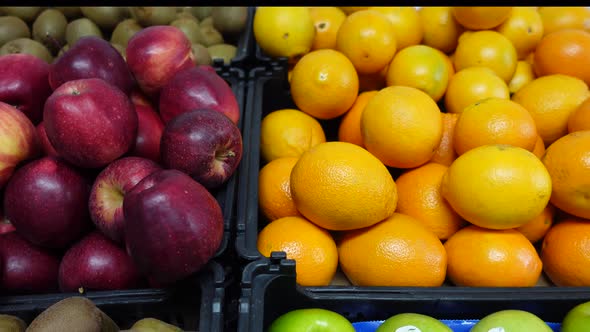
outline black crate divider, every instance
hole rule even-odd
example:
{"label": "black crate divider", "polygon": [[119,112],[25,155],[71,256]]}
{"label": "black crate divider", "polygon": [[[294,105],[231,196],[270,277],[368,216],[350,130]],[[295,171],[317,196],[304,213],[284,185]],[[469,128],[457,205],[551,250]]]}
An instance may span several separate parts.
{"label": "black crate divider", "polygon": [[255,8],[250,6],[248,9],[248,16],[245,28],[238,36],[236,46],[237,49],[235,57],[231,60],[229,64],[225,64],[223,60],[219,59],[214,60],[212,64],[216,69],[225,67],[226,68],[249,68],[251,64],[255,61],[253,54],[253,51],[255,42],[252,28]]}
{"label": "black crate divider", "polygon": [[384,320],[396,314],[410,312],[425,314],[438,319],[481,319],[487,315],[501,310],[512,309],[524,310],[537,315],[546,322],[560,323],[568,312],[575,306],[590,300],[590,289],[567,287],[559,289],[486,288],[446,287],[409,288],[357,287],[332,286],[328,287],[302,287],[296,284],[295,265],[294,260],[286,259],[285,252],[274,252],[269,259],[264,257],[250,263],[245,267],[242,277],[242,293],[239,304],[240,311],[238,332],[256,332],[265,331],[276,318],[292,310],[307,308],[321,308],[334,311],[342,315],[352,322]]}

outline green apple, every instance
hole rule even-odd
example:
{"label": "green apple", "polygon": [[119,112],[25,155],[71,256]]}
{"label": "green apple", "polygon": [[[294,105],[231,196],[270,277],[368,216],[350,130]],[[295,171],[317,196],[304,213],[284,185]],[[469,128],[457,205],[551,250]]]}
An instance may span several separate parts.
{"label": "green apple", "polygon": [[452,329],[445,325],[445,324],[434,318],[426,315],[414,313],[403,313],[392,316],[382,323],[375,332],[453,332]]}
{"label": "green apple", "polygon": [[569,311],[562,322],[561,329],[562,332],[577,332],[588,331],[588,327],[590,326],[590,302],[586,302],[576,306]]}
{"label": "green apple", "polygon": [[490,314],[482,319],[472,328],[471,332],[521,332],[525,331],[546,332],[554,332],[545,322],[535,315],[526,311],[518,310],[503,310]]}
{"label": "green apple", "polygon": [[329,310],[317,308],[311,309],[300,309],[291,311],[280,316],[273,322],[267,332],[355,332],[355,328],[353,326],[346,318],[339,314]]}

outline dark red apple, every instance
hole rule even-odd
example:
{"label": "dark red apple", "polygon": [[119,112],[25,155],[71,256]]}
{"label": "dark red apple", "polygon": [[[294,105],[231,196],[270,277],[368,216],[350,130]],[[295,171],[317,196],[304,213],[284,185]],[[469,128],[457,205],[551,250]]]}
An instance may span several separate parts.
{"label": "dark red apple", "polygon": [[39,155],[41,150],[38,136],[35,127],[26,115],[10,105],[0,102],[0,188],[4,187],[6,183],[12,175],[17,165],[26,160],[32,159]]}
{"label": "dark red apple", "polygon": [[2,206],[0,203],[0,234],[3,234],[15,231],[15,229],[13,225],[10,222],[4,215]]}
{"label": "dark red apple", "polygon": [[153,173],[142,180],[124,198],[125,233],[126,243],[131,256],[141,272],[158,282],[166,284],[180,280],[200,270],[213,256],[220,246],[223,234],[223,218],[220,206],[207,189],[184,173],[176,170],[161,170]]}
{"label": "dark red apple", "polygon": [[194,66],[194,57],[191,47],[191,42],[181,30],[173,26],[158,25],[145,28],[135,34],[128,42],[126,53],[127,64],[138,83],[142,91],[151,97],[157,96],[161,88],[178,72]]}
{"label": "dark red apple", "polygon": [[37,133],[39,138],[41,149],[42,147],[43,153],[47,156],[58,156],[58,154],[49,141],[48,137],[47,136],[43,122],[40,122],[36,127]]}
{"label": "dark red apple", "polygon": [[71,166],[55,157],[45,157],[29,163],[18,169],[8,183],[4,193],[4,213],[20,235],[35,245],[52,248],[63,248],[79,239],[91,224],[88,211],[88,201],[90,189],[86,179]]}
{"label": "dark red apple", "polygon": [[227,82],[217,74],[200,66],[177,73],[162,89],[159,101],[159,109],[162,120],[166,123],[179,114],[198,109],[212,109],[224,114],[237,124],[240,117],[240,111],[238,103],[234,94],[231,88]]}
{"label": "dark red apple", "polygon": [[1,271],[0,275],[1,281],[0,286],[3,292],[15,294],[34,294],[58,291],[58,272],[60,261],[59,256],[43,248],[34,245],[28,242],[15,232],[12,232],[0,235],[0,261]]}
{"label": "dark red apple", "polygon": [[126,94],[130,93],[135,85],[135,81],[124,59],[121,55],[110,43],[103,39],[95,36],[87,36],[81,38],[61,56],[56,59],[54,63],[51,64],[49,72],[49,82],[52,89],[56,89],[65,82],[81,79],[94,78],[102,79],[110,84],[114,85]]}
{"label": "dark red apple", "polygon": [[167,168],[173,168],[184,172],[209,189],[214,189],[225,183],[235,171],[241,160],[243,151],[241,134],[239,128],[225,115],[214,110],[202,109],[181,114],[172,119],[165,127],[161,141],[161,156],[162,164]]}
{"label": "dark red apple", "polygon": [[122,242],[124,239],[123,229],[124,225],[123,204],[124,196],[138,183],[146,176],[162,168],[151,160],[138,157],[127,157],[117,160],[108,165],[96,178],[90,193],[89,204],[90,215],[92,220],[98,229],[110,239],[116,242]]}
{"label": "dark red apple", "polygon": [[80,288],[87,290],[119,290],[136,288],[139,285],[141,277],[136,267],[131,258],[124,250],[108,239],[102,234],[96,231],[89,234],[69,249],[63,257],[59,269],[59,287],[62,292],[72,292],[76,291]]}
{"label": "dark red apple", "polygon": [[42,119],[44,103],[51,93],[51,89],[48,80],[49,68],[49,64],[35,56],[29,54],[19,53],[11,54],[0,56],[0,101],[4,102],[13,106],[25,114],[34,125],[38,124]]}
{"label": "dark red apple", "polygon": [[124,94],[121,90],[101,79],[92,78],[70,81],[65,83],[55,90],[47,100],[44,111],[44,124],[48,139],[60,156],[76,166],[87,168],[100,168],[120,157],[132,148],[136,138],[138,123],[137,114],[128,96]]}
{"label": "dark red apple", "polygon": [[160,143],[164,125],[159,115],[149,106],[139,104],[135,104],[135,108],[138,118],[138,126],[137,135],[134,147],[129,154],[135,156],[146,158],[159,163],[160,161]]}

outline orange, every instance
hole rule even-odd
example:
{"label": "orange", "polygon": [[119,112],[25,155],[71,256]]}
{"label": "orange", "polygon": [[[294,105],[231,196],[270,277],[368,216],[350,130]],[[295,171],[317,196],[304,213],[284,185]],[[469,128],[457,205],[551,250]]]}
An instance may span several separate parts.
{"label": "orange", "polygon": [[457,45],[459,36],[463,33],[464,29],[455,19],[452,13],[451,7],[422,7],[418,12],[420,16],[423,33],[423,44],[440,50],[445,53],[449,54],[455,50]]}
{"label": "orange", "polygon": [[311,221],[323,228],[331,230],[348,230],[366,227],[370,226],[392,215],[396,208],[397,202],[397,191],[393,178],[387,169],[379,160],[366,150],[356,145],[345,142],[326,142],[318,145],[303,154],[293,169],[291,175],[291,192],[296,206],[300,213]]}
{"label": "orange", "polygon": [[535,79],[535,75],[531,64],[525,61],[521,60],[522,61],[518,61],[516,69],[514,74],[511,80],[508,85],[509,90],[511,94],[516,93],[521,88]]}
{"label": "orange", "polygon": [[441,113],[443,124],[443,129],[441,141],[430,161],[438,163],[446,166],[450,166],[452,162],[456,159],[457,155],[454,148],[454,132],[457,121],[459,117],[459,113]]}
{"label": "orange", "polygon": [[480,7],[453,7],[451,12],[460,25],[468,29],[475,30],[485,30],[494,28],[498,26],[508,19],[512,11],[512,7]]}
{"label": "orange", "polygon": [[548,204],[541,214],[525,224],[515,229],[521,233],[533,244],[539,241],[544,237],[551,227],[553,223],[553,217],[555,213],[555,208],[550,204]]}
{"label": "orange", "polygon": [[346,232],[338,244],[338,250],[340,267],[352,284],[360,286],[415,286],[434,287],[441,286],[445,279],[447,258],[443,245],[437,237],[417,220],[404,214],[396,213],[389,218],[369,228]]}
{"label": "orange", "polygon": [[459,71],[450,79],[444,101],[447,112],[456,113],[461,113],[468,106],[483,99],[494,97],[498,98],[509,99],[510,95],[508,87],[506,83],[490,69],[486,67],[470,67]]}
{"label": "orange", "polygon": [[564,287],[571,286],[585,287],[590,286],[590,249],[588,245],[590,241],[590,221],[576,218],[569,218],[558,223],[551,228],[545,236],[542,246],[541,253],[541,257],[544,267],[544,272],[555,285]]}
{"label": "orange", "polygon": [[545,152],[545,146],[541,136],[538,136],[536,141],[535,146],[532,152],[539,158],[541,159],[543,156]]}
{"label": "orange", "polygon": [[259,172],[259,180],[258,178],[259,187],[258,192],[259,204],[262,214],[270,221],[289,216],[302,216],[297,210],[292,198],[290,188],[290,178],[291,170],[299,159],[294,157],[285,157],[273,160],[264,166]]}
{"label": "orange", "polygon": [[338,140],[341,141],[355,144],[364,148],[361,132],[361,128],[360,123],[362,114],[367,103],[379,91],[368,91],[360,93],[352,107],[342,118],[339,127],[338,136]]}
{"label": "orange", "polygon": [[590,33],[582,30],[567,29],[551,33],[545,36],[540,42],[536,49],[534,59],[534,65],[535,73],[540,76],[555,74],[563,74],[579,78],[590,85]]}
{"label": "orange", "polygon": [[340,9],[347,15],[349,15],[357,11],[365,10],[369,8],[370,7],[353,7],[350,6],[346,7],[337,7]]}
{"label": "orange", "polygon": [[526,57],[525,60],[525,61],[529,63],[532,66],[534,66],[534,52],[529,53]]}
{"label": "orange", "polygon": [[569,134],[559,139],[548,147],[542,160],[553,181],[553,190],[551,196],[551,203],[560,209],[572,215],[590,220],[590,131],[578,131]]}
{"label": "orange", "polygon": [[290,61],[294,61],[303,55],[309,52],[313,43],[315,32],[315,28],[308,8],[304,7],[257,7],[253,21],[253,33],[256,41],[262,50],[267,54],[273,57],[287,57]]}
{"label": "orange", "polygon": [[394,55],[397,49],[394,28],[393,24],[383,15],[378,12],[371,10],[364,10],[350,14],[341,25],[338,31],[336,45],[336,49],[348,57],[359,74],[368,74],[378,72],[390,62]]}
{"label": "orange", "polygon": [[590,92],[587,85],[581,80],[577,78],[565,75],[556,74],[537,78],[524,86],[512,96],[512,100],[520,104],[530,112],[535,121],[538,133],[541,135],[546,146],[548,146],[559,138],[568,133],[568,120],[571,114],[590,96]]}
{"label": "orange", "polygon": [[377,7],[370,7],[369,9],[379,12],[388,18],[393,25],[397,48],[399,50],[412,45],[418,45],[422,41],[423,35],[423,30],[417,10],[413,7],[388,7],[381,6]]}
{"label": "orange", "polygon": [[327,48],[333,50],[336,46],[336,38],[339,27],[345,19],[346,15],[342,10],[337,7],[309,7],[310,14],[315,26],[315,31],[316,31],[311,50],[323,49]]}
{"label": "orange", "polygon": [[414,169],[408,170],[396,179],[396,183],[398,194],[398,206],[396,212],[408,215],[414,218],[422,223],[440,239],[445,240],[460,229],[464,223],[460,216],[455,212],[441,196],[440,188],[442,179],[447,169],[446,166],[435,163],[429,163]]}
{"label": "orange", "polygon": [[493,229],[506,229],[520,227],[539,215],[547,205],[551,194],[551,178],[541,161],[534,154],[522,148],[508,145],[485,145],[470,150],[457,158],[450,166],[442,181],[442,195],[456,212],[466,220],[478,226]]}
{"label": "orange", "polygon": [[542,20],[544,28],[544,35],[550,34],[550,33],[564,29],[585,29],[586,31],[590,31],[590,10],[588,7],[540,7],[538,10]]}
{"label": "orange", "polygon": [[538,136],[533,118],[527,110],[519,104],[510,100],[497,98],[488,98],[468,106],[460,115],[454,131],[454,144],[455,150],[459,156],[470,150],[480,146],[491,144],[507,144],[523,148],[530,151],[533,150]]}
{"label": "orange", "polygon": [[423,45],[414,45],[406,48],[398,52],[394,57],[389,67],[387,74],[387,86],[396,85],[414,87],[428,94],[436,102],[440,100],[446,91],[450,75],[448,66],[445,54],[431,47]]}
{"label": "orange", "polygon": [[400,86],[390,86],[378,92],[367,104],[361,118],[361,131],[365,147],[387,166],[401,168],[412,168],[423,164],[430,160],[440,143],[442,136],[442,121],[438,105],[424,92],[415,88]]}
{"label": "orange", "polygon": [[590,130],[590,98],[587,98],[570,116],[568,120],[568,132],[571,133],[577,131]]}
{"label": "orange", "polygon": [[270,113],[263,118],[261,124],[260,148],[263,159],[268,162],[281,157],[299,157],[303,152],[308,150],[318,144],[326,141],[325,135],[323,129],[318,121],[312,117],[298,110],[292,109],[282,109]]}
{"label": "orange", "polygon": [[447,273],[452,283],[458,286],[477,287],[530,287],[535,286],[542,272],[543,265],[535,249],[528,239],[518,231],[510,229],[502,230],[496,230],[486,229],[475,226],[468,226],[458,231],[444,244],[448,257],[448,266]]}
{"label": "orange", "polygon": [[260,253],[265,257],[269,257],[273,251],[284,251],[289,259],[294,259],[296,262],[296,279],[297,283],[303,286],[326,286],[330,284],[336,271],[338,263],[338,253],[336,245],[332,237],[328,232],[305,219],[300,217],[286,217],[275,220],[264,227],[259,233],[257,243],[257,247]]}
{"label": "orange", "polygon": [[446,56],[444,56],[447,66],[449,74],[449,81],[455,73],[455,70],[453,62],[454,60],[449,56],[443,53]]}
{"label": "orange", "polygon": [[335,50],[324,49],[313,51],[305,55],[298,61],[293,70],[290,87],[293,100],[300,110],[318,119],[330,119],[338,117],[350,109],[358,94],[359,86],[358,76],[353,65],[345,55]]}
{"label": "orange", "polygon": [[495,31],[489,31],[477,31],[469,34],[460,39],[455,54],[454,65],[457,71],[467,68],[477,66],[481,66],[490,68],[501,78],[507,83],[509,83],[515,72],[518,59],[515,47],[508,38]]}
{"label": "orange", "polygon": [[534,51],[536,46],[543,36],[543,23],[540,15],[534,7],[513,7],[510,15],[507,20],[495,29],[512,42],[518,54],[518,59],[524,59],[530,52]]}

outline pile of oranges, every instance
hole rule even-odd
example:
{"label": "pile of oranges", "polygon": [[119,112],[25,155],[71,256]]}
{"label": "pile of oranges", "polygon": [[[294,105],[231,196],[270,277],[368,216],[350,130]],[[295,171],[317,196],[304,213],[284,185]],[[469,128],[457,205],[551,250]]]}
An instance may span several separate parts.
{"label": "pile of oranges", "polygon": [[[543,273],[556,286],[590,286],[590,66],[590,9],[581,7],[258,7],[254,19],[254,33],[259,46],[270,56],[288,57],[290,90],[296,109],[274,110],[261,120],[261,155],[264,162],[259,174],[259,207],[267,222],[259,233],[258,250],[267,257],[273,251],[285,251],[288,258],[296,259],[297,283],[306,286],[330,285],[339,267],[352,284],[362,286],[440,286],[447,281],[457,286],[528,287],[537,285]],[[339,121],[338,141],[328,141],[319,120]]]}

